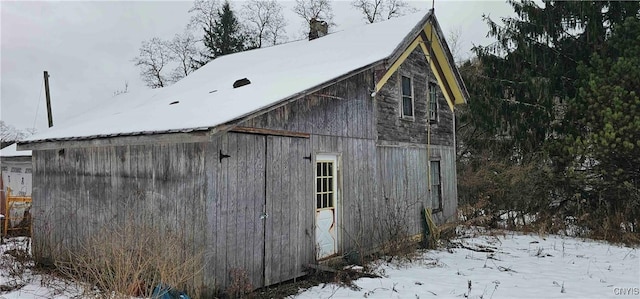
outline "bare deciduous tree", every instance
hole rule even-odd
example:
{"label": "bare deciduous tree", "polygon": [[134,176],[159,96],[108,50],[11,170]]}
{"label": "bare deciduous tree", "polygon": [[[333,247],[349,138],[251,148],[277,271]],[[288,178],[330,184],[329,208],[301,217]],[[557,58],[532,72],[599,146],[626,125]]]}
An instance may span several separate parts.
{"label": "bare deciduous tree", "polygon": [[321,20],[326,22],[331,26],[336,25],[333,22],[333,16],[334,18],[333,10],[331,4],[329,0],[296,0],[296,4],[293,9],[294,13],[295,13],[306,21],[307,25],[311,24],[311,19]]}
{"label": "bare deciduous tree", "polygon": [[170,78],[173,83],[185,77],[195,70],[194,60],[198,52],[196,45],[197,40],[192,33],[186,30],[181,34],[176,34],[172,40],[166,43],[166,45],[175,60],[177,61],[178,65],[171,73]]}
{"label": "bare deciduous tree", "polygon": [[[219,0],[195,0],[192,8],[188,12],[192,15],[189,23],[186,29],[193,30],[202,30],[205,32],[213,30],[213,26],[216,20],[218,20],[218,11],[221,6]],[[198,52],[199,59],[194,59],[194,70],[205,64],[208,60],[206,53]],[[195,39],[198,42],[202,42],[204,45],[205,35],[204,34]]]}
{"label": "bare deciduous tree", "polygon": [[382,4],[381,6],[383,0],[356,0],[351,3],[353,7],[361,11],[365,16],[366,20],[370,23],[374,23],[382,18],[381,16],[382,12]]}
{"label": "bare deciduous tree", "polygon": [[143,80],[150,88],[156,88],[165,87],[170,81],[164,73],[163,70],[170,62],[173,58],[172,53],[167,46],[167,42],[163,41],[156,37],[148,41],[144,41],[139,50],[139,56],[134,59],[135,65],[141,67],[141,75]]}
{"label": "bare deciduous tree", "polygon": [[9,144],[22,139],[32,134],[29,130],[25,132],[18,129],[11,125],[5,123],[4,121],[0,120],[0,140],[3,144]]}
{"label": "bare deciduous tree", "polygon": [[128,85],[129,85],[128,81],[125,80],[124,83],[124,85],[122,89],[117,89],[119,90],[114,91],[113,95],[115,96],[119,96],[117,95],[128,93]]}
{"label": "bare deciduous tree", "polygon": [[246,26],[252,39],[254,40],[255,46],[259,48],[266,44],[267,45],[274,45],[286,41],[285,31],[286,21],[282,13],[283,7],[275,0],[249,0],[243,7],[243,12],[242,14],[245,18]]}
{"label": "bare deciduous tree", "polygon": [[35,128],[27,128],[28,129],[25,129],[26,134],[28,135],[26,136],[34,135],[39,131]]}
{"label": "bare deciduous tree", "polygon": [[275,19],[270,29],[269,28],[268,43],[271,45],[275,45],[287,42],[287,37],[285,28],[287,25],[287,20],[283,17]]}
{"label": "bare deciduous tree", "polygon": [[373,23],[392,18],[401,16],[407,13],[414,12],[417,10],[411,7],[403,0],[354,0],[351,5],[359,10],[364,14],[365,18],[369,23]]}
{"label": "bare deciduous tree", "polygon": [[386,14],[386,18],[389,19],[396,17],[402,16],[409,13],[413,13],[418,11],[417,9],[408,5],[408,3],[402,0],[385,0]]}
{"label": "bare deciduous tree", "polygon": [[192,8],[187,12],[192,13],[191,19],[189,24],[189,28],[196,28],[201,29],[206,28],[210,29],[210,27],[218,17],[218,10],[221,6],[219,0],[195,0]]}
{"label": "bare deciduous tree", "polygon": [[463,60],[461,50],[461,41],[462,31],[460,26],[457,26],[449,31],[447,41],[448,46],[456,64],[456,65],[460,66]]}

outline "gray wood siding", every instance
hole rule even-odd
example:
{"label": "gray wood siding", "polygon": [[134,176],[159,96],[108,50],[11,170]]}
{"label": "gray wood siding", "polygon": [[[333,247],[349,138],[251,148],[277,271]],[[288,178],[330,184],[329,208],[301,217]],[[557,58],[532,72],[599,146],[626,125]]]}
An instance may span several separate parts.
{"label": "gray wood siding", "polygon": [[[257,287],[264,285],[264,250],[265,230],[264,221],[259,217],[263,214],[265,202],[265,182],[264,178],[265,168],[266,147],[264,136],[231,133],[216,136],[211,144],[207,162],[209,181],[207,204],[208,225],[199,229],[207,232],[207,256],[210,257],[205,273],[208,285],[223,288],[229,285],[231,279],[230,274],[232,270],[244,271],[247,275],[252,286]],[[229,157],[220,160],[220,151]]]}
{"label": "gray wood siding", "polygon": [[[34,153],[36,185],[34,189],[34,252],[39,259],[51,258],[68,249],[77,247],[88,236],[109,224],[144,223],[161,231],[172,231],[185,238],[185,245],[191,253],[204,252],[204,271],[197,283],[207,287],[202,291],[209,292],[229,285],[233,268],[244,271],[255,288],[304,275],[303,265],[314,262],[313,224],[312,177],[312,162],[303,158],[311,154],[310,139],[229,133],[215,136],[211,142],[201,143],[84,148],[38,151]],[[230,157],[219,160],[220,151]],[[269,216],[265,219],[261,218],[265,211]]]}
{"label": "gray wood siding", "polygon": [[[376,104],[376,120],[377,136],[379,140],[393,141],[420,144],[427,144],[428,120],[428,86],[427,82],[431,81],[435,82],[422,50],[417,47],[409,56],[396,72],[392,75],[384,86],[377,94],[375,98]],[[438,145],[452,146],[454,130],[453,123],[453,114],[441,92],[438,92],[438,121],[431,124],[431,144]],[[401,118],[400,113],[400,101],[401,97],[400,82],[400,76],[411,77],[413,82],[414,118]]]}
{"label": "gray wood siding", "polygon": [[437,224],[440,224],[457,219],[458,196],[457,189],[456,156],[455,146],[439,146],[431,146],[429,150],[430,160],[439,160],[441,165],[441,177],[443,202],[442,211],[434,214],[435,220]]}
{"label": "gray wood siding", "polygon": [[313,232],[313,211],[312,190],[312,162],[303,158],[311,154],[310,143],[309,139],[268,136],[267,141],[268,152],[266,161],[267,169],[267,208],[265,256],[266,260],[265,279],[266,285],[288,280],[304,275],[303,265],[315,262]]}
{"label": "gray wood siding", "polygon": [[447,165],[455,165],[455,151],[454,147],[438,146],[433,146],[429,148],[406,145],[395,146],[377,146],[380,183],[378,187],[378,193],[382,195],[383,203],[382,213],[377,218],[383,221],[389,221],[389,217],[406,217],[411,234],[421,233],[422,217],[420,212],[423,207],[432,207],[432,199],[428,189],[428,167],[430,161],[440,161],[441,165],[442,198],[443,206],[441,211],[434,213],[436,223],[441,224],[456,217],[457,201],[456,169]]}
{"label": "gray wood siding", "polygon": [[105,147],[93,148],[34,151],[34,168],[36,183],[33,196],[34,241],[34,255],[38,258],[48,260],[74,248],[101,229],[113,225],[126,225],[130,223],[143,223],[161,232],[168,231],[176,233],[183,238],[188,252],[195,253],[197,249],[203,248],[206,238],[205,234],[206,218],[203,207],[206,200],[205,161],[205,144],[176,144],[174,145]]}
{"label": "gray wood siding", "polygon": [[[375,141],[371,140],[339,137],[312,135],[311,139],[314,154],[325,153],[339,153],[339,189],[340,193],[338,223],[339,231],[339,247],[340,253],[346,253],[352,250],[364,251],[370,249],[376,245],[376,240],[371,237],[376,221],[374,214],[380,197],[375,187],[376,183],[376,152]],[[314,201],[313,193],[309,193],[308,201]]]}
{"label": "gray wood siding", "polygon": [[[313,153],[336,153],[340,155],[340,187],[341,193],[339,215],[340,237],[340,254],[353,250],[367,250],[379,245],[381,237],[372,238],[373,234],[380,234],[380,219],[398,216],[390,214],[406,213],[410,221],[406,223],[412,234],[421,233],[421,209],[425,203],[429,207],[427,179],[428,163],[426,146],[427,142],[427,80],[431,80],[426,61],[421,51],[417,49],[400,68],[401,72],[412,76],[414,84],[415,116],[413,121],[402,120],[399,116],[398,74],[394,75],[376,97],[372,100],[372,70],[363,72],[329,87],[240,124],[250,127],[310,133]],[[432,124],[432,144],[453,146],[453,115],[441,93],[438,104],[438,123]],[[443,198],[445,203],[443,209],[436,217],[441,222],[455,214],[456,192],[450,187],[455,185],[455,180],[443,184]],[[451,171],[455,171],[455,161],[446,159],[447,155],[438,152],[437,156],[442,156],[442,180],[449,180]],[[376,147],[383,143],[400,145],[423,144],[420,149],[410,147],[401,150],[397,147]],[[313,200],[313,191],[306,192],[307,200]]]}
{"label": "gray wood siding", "polygon": [[[411,147],[384,147],[378,146],[377,151],[380,183],[377,190],[381,197],[381,207],[377,216],[379,220],[378,232],[385,242],[394,229],[400,229],[410,235],[415,235],[422,232],[422,221],[421,210],[429,204],[427,177],[427,170],[428,162],[426,149]],[[396,226],[401,223],[400,227]]]}
{"label": "gray wood siding", "polygon": [[319,135],[341,136],[346,137],[375,139],[374,108],[371,96],[373,85],[370,71],[364,71],[308,96],[302,98],[242,123],[241,126],[301,132]]}

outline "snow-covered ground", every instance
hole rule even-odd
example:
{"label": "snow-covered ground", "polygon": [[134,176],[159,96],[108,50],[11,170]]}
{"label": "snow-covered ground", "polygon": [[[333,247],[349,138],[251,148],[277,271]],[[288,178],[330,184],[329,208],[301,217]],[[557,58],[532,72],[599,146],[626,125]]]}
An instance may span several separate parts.
{"label": "snow-covered ground", "polygon": [[83,298],[81,289],[72,282],[61,279],[57,277],[45,274],[37,274],[32,271],[33,263],[28,256],[30,253],[30,239],[25,237],[17,237],[15,238],[5,239],[0,248],[2,252],[0,256],[0,288],[2,291],[0,294],[0,299],[33,299],[54,298],[58,299],[77,298]]}
{"label": "snow-covered ground", "polygon": [[[422,251],[412,263],[390,263],[379,262],[373,265],[384,278],[361,278],[354,282],[358,290],[331,284],[320,285],[299,293],[296,298],[491,298],[640,298],[640,249],[614,245],[603,242],[551,235],[546,237],[509,232],[498,237],[486,235],[461,237],[452,242],[465,246],[450,249]],[[471,249],[490,251],[495,252],[479,252]]]}
{"label": "snow-covered ground", "polygon": [[[359,290],[331,284],[320,285],[303,291],[294,298],[486,298],[640,298],[640,249],[608,244],[603,242],[551,235],[546,237],[509,232],[500,235],[484,233],[477,235],[468,231],[467,235],[451,241],[458,246],[449,249],[421,251],[410,262],[404,261],[387,263],[381,260],[371,265],[383,278],[362,278],[353,282]],[[0,286],[18,286],[13,290],[0,292],[0,299],[25,298],[82,298],[86,295],[74,284],[49,275],[32,273],[29,262],[20,263],[13,257],[17,250],[28,250],[28,238],[15,238],[7,240],[1,247],[0,266]]]}

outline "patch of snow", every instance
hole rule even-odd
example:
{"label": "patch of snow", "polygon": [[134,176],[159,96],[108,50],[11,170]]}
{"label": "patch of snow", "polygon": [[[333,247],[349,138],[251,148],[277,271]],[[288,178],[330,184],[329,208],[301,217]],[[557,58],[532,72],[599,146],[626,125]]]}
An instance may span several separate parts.
{"label": "patch of snow", "polygon": [[15,157],[32,156],[32,151],[30,150],[24,150],[18,151],[17,148],[17,143],[14,143],[0,150],[0,157]]}
{"label": "patch of snow", "polygon": [[[314,287],[304,291],[291,298],[429,298],[433,297],[456,298],[597,298],[614,297],[624,290],[637,291],[640,286],[640,254],[639,249],[608,244],[603,242],[551,235],[545,238],[535,235],[511,233],[500,237],[484,235],[455,240],[468,248],[453,248],[448,250],[423,251],[419,260],[409,264],[389,264],[378,261],[377,273],[385,274],[383,278],[362,278],[353,282],[360,290],[341,287],[335,284],[326,284]],[[494,252],[479,252],[469,249],[488,248]]]}
{"label": "patch of snow", "polygon": [[[492,231],[478,230],[474,231],[464,230],[461,236],[451,242],[459,245],[454,248],[418,252],[420,257],[410,262],[397,262],[387,263],[381,259],[368,265],[383,278],[361,278],[353,282],[358,288],[353,289],[330,283],[317,286],[303,291],[292,298],[466,298],[595,298],[616,297],[624,292],[636,293],[640,285],[640,249],[615,245],[604,242],[552,235],[545,237],[509,232],[497,237]],[[53,276],[27,271],[22,278],[23,286],[14,290],[0,294],[0,299],[32,298],[80,298],[86,295],[79,285]],[[12,249],[26,249],[30,238],[11,238],[2,247],[3,257],[7,257],[6,251]],[[0,284],[6,284],[10,278],[6,267],[0,269]]]}
{"label": "patch of snow", "polygon": [[0,286],[4,289],[13,289],[0,293],[0,299],[28,299],[55,298],[59,299],[76,298],[82,297],[83,293],[82,289],[76,283],[62,279],[58,277],[44,274],[34,273],[32,270],[34,263],[30,260],[19,259],[14,256],[24,253],[31,255],[31,239],[27,237],[12,237],[4,240],[0,248],[2,254],[0,257]]}

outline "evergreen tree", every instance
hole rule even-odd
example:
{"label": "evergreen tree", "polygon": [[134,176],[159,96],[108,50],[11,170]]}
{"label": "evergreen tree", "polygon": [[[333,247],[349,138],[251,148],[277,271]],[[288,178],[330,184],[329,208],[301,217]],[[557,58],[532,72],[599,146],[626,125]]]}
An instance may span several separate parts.
{"label": "evergreen tree", "polygon": [[[541,6],[530,0],[508,0],[517,16],[503,19],[501,24],[487,17],[489,35],[497,41],[487,46],[474,48],[477,58],[464,64],[461,71],[471,95],[468,109],[457,116],[461,145],[459,155],[462,166],[458,173],[481,174],[483,169],[497,175],[522,167],[542,172],[525,180],[534,184],[539,177],[545,178],[535,190],[544,190],[534,197],[517,199],[507,197],[498,208],[507,210],[537,201],[534,211],[552,213],[565,212],[584,222],[578,223],[592,231],[620,232],[621,222],[629,230],[637,229],[640,210],[640,135],[639,87],[640,73],[640,2],[596,1],[545,1]],[[482,183],[480,192],[472,190],[470,198],[486,197],[487,190],[497,194],[510,194],[509,184],[494,180]],[[501,165],[496,172],[490,168],[497,163]],[[550,208],[552,201],[563,208]],[[471,190],[462,184],[460,190]]]}
{"label": "evergreen tree", "polygon": [[225,1],[221,8],[217,11],[217,19],[210,21],[210,25],[203,28],[205,33],[203,41],[206,48],[206,52],[201,54],[203,59],[197,62],[200,66],[220,56],[243,51],[247,49],[247,39],[237,18],[231,7],[229,2]]}
{"label": "evergreen tree", "polygon": [[[622,24],[614,28],[605,46],[592,54],[588,63],[580,63],[578,70],[577,94],[570,103],[565,123],[575,128],[566,137],[563,144],[569,158],[568,173],[573,174],[581,173],[587,188],[582,188],[584,195],[594,207],[607,214],[631,213],[636,222],[640,217],[640,28],[640,19],[631,17]],[[603,203],[605,208],[599,209]]]}
{"label": "evergreen tree", "polygon": [[537,152],[542,150],[547,140],[564,132],[565,126],[560,126],[566,101],[575,97],[576,93],[577,67],[581,62],[588,64],[592,53],[597,53],[602,50],[608,36],[613,28],[617,26],[627,17],[637,17],[640,6],[640,2],[604,2],[600,1],[586,2],[545,1],[542,7],[529,0],[520,1],[508,0],[517,16],[512,18],[502,18],[503,26],[487,17],[485,18],[489,26],[489,36],[494,37],[497,41],[489,46],[473,48],[479,59],[478,64],[481,69],[477,74],[476,82],[483,87],[472,91],[474,100],[470,104],[472,110],[484,112],[475,114],[475,119],[482,128],[494,133],[508,131],[513,148],[521,152]]}

